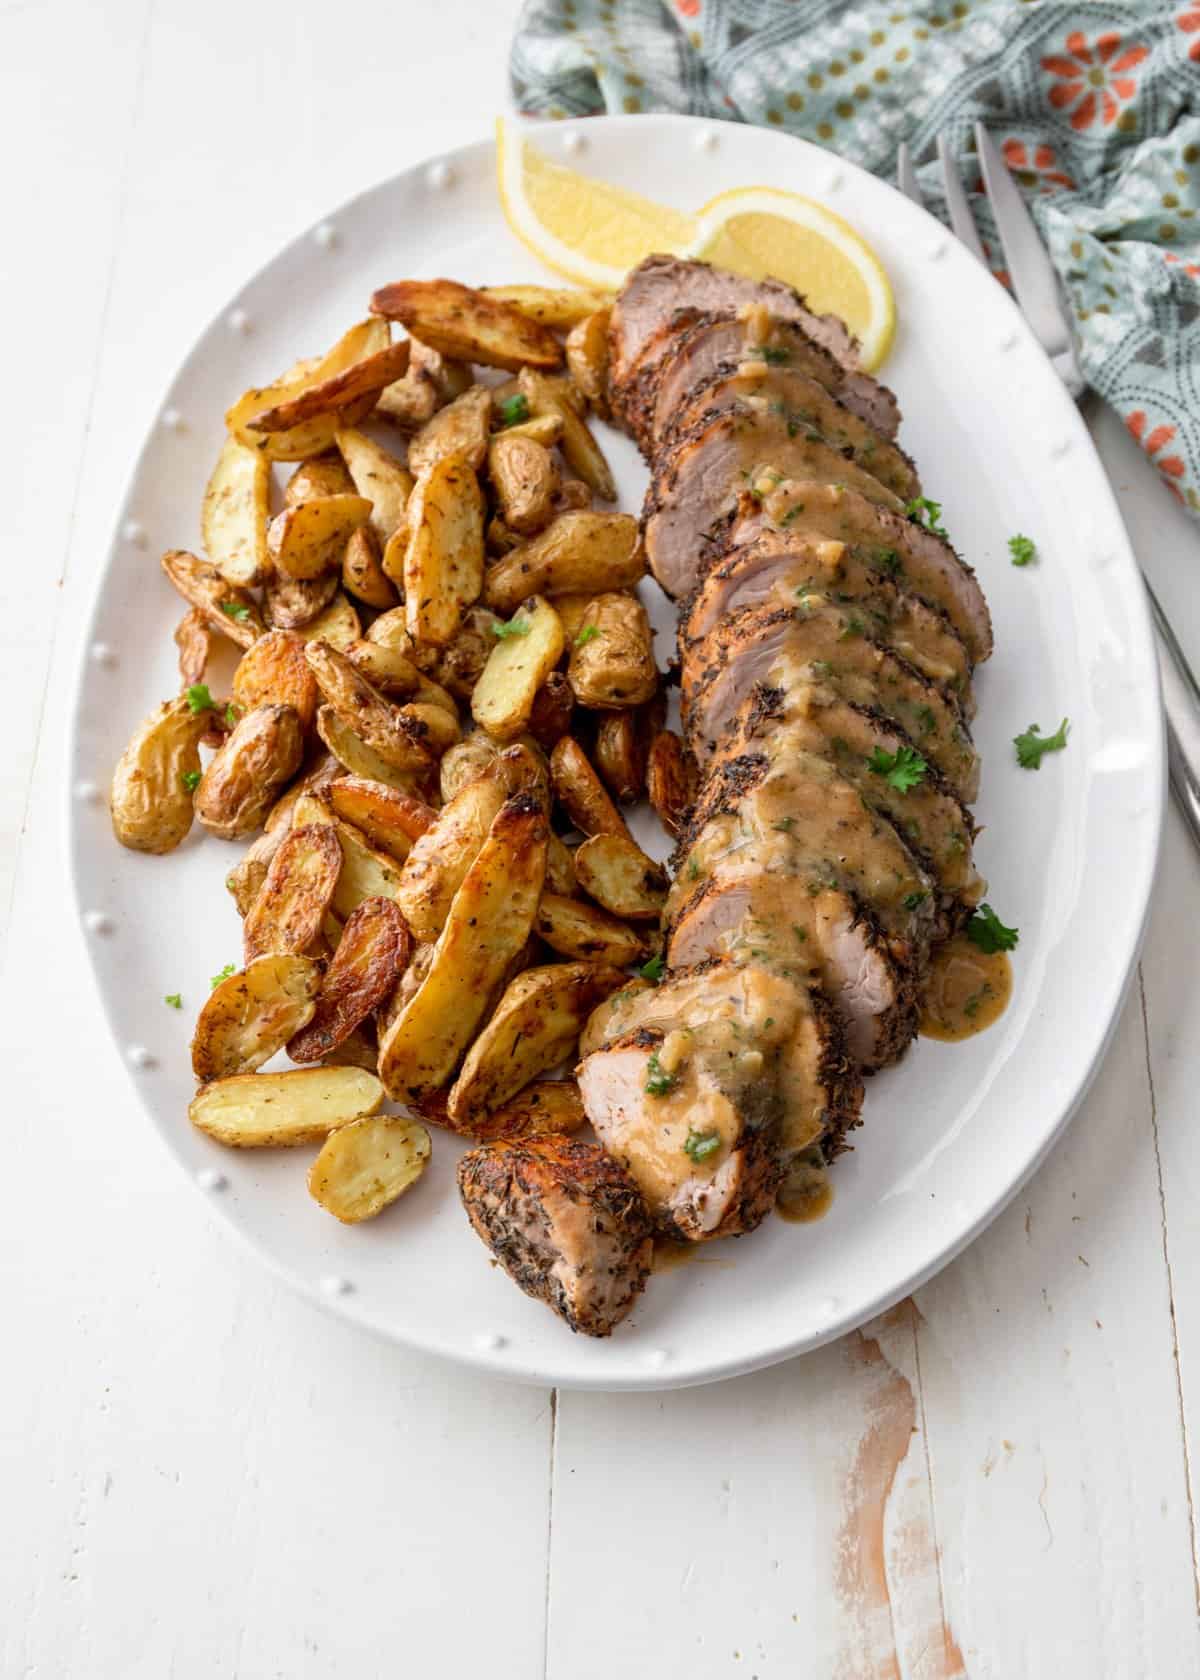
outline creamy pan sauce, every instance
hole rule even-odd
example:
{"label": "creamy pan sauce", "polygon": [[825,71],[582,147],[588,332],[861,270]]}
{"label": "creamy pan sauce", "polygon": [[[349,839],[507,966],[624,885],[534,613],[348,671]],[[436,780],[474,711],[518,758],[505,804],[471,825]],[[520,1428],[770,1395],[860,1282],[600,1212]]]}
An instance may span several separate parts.
{"label": "creamy pan sauce", "polygon": [[993,1024],[1006,1009],[1012,990],[1012,966],[1007,952],[983,953],[963,935],[956,935],[934,953],[920,1021],[921,1036],[949,1042],[968,1039]]}

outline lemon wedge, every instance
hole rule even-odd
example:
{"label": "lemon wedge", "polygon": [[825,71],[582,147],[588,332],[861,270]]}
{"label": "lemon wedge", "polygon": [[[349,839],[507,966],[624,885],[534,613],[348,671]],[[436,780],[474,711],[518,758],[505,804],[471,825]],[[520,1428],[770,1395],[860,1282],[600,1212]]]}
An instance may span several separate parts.
{"label": "lemon wedge", "polygon": [[861,342],[862,366],[871,371],[884,362],[895,332],[895,300],[888,277],[875,253],[850,225],[822,205],[801,196],[772,188],[756,187],[730,190],[707,203],[696,217],[696,236],[680,253],[758,279],[773,277],[799,290],[814,311],[838,315]]}
{"label": "lemon wedge", "polygon": [[695,219],[551,161],[525,140],[516,125],[498,117],[496,129],[499,192],[509,225],[522,241],[544,264],[585,286],[614,289],[622,284],[629,270],[653,252],[677,252],[694,239],[698,227]]}

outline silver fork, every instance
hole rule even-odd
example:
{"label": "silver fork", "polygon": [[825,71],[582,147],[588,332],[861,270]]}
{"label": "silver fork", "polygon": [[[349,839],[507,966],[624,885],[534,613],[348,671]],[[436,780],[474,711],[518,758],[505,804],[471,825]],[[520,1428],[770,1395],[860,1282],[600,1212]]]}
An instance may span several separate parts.
{"label": "silver fork", "polygon": [[[1087,386],[1080,371],[1055,271],[1019,189],[993,139],[981,122],[975,125],[978,156],[1004,258],[1018,302],[1030,326],[1064,384],[1078,403],[1086,393]],[[1200,849],[1200,686],[1148,581],[1143,574],[1155,629],[1166,729],[1170,785],[1196,846]],[[958,238],[986,268],[987,262],[957,167],[944,134],[938,134],[937,149],[950,223]],[[898,155],[898,187],[908,198],[925,207],[907,143],[901,143]]]}

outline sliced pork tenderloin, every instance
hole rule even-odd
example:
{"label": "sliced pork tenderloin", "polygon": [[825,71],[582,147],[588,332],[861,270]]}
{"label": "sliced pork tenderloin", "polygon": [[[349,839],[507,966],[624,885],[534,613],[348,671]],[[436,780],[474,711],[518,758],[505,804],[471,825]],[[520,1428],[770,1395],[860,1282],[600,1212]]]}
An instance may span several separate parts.
{"label": "sliced pork tenderloin", "polygon": [[626,1316],[648,1278],[652,1256],[652,1228],[639,1190],[615,1160],[595,1144],[553,1134],[542,1138],[484,1145],[465,1154],[458,1166],[458,1189],[472,1226],[503,1268],[525,1293],[548,1304],[575,1332],[603,1338]]}

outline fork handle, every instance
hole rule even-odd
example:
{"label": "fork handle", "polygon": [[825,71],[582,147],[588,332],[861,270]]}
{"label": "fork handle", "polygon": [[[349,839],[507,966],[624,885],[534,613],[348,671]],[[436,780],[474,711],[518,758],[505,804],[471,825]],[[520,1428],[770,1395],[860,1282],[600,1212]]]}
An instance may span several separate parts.
{"label": "fork handle", "polygon": [[1171,788],[1195,844],[1200,848],[1200,687],[1169,622],[1148,582],[1147,589],[1155,629],[1167,738],[1168,768]]}

